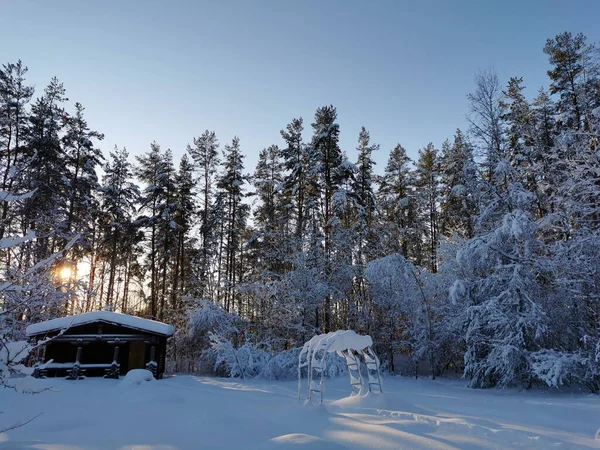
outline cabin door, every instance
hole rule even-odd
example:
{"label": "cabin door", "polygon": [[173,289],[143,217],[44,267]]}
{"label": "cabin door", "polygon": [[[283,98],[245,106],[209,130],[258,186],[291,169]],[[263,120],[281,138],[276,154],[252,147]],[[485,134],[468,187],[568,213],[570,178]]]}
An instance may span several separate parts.
{"label": "cabin door", "polygon": [[145,368],[145,341],[133,341],[129,343],[129,349],[128,368],[129,370],[136,369],[141,369]]}

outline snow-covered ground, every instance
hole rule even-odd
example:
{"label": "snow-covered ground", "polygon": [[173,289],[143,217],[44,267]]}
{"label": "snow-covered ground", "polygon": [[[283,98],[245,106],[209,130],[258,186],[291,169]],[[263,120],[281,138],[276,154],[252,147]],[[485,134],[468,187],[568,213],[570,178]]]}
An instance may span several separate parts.
{"label": "snow-covered ground", "polygon": [[0,429],[17,421],[24,421],[39,413],[44,413],[26,426],[0,435],[0,449],[36,449],[49,450],[104,449],[168,450],[175,449],[248,449],[291,448],[299,449],[376,448],[477,449],[506,448],[600,448],[600,440],[593,439],[600,425],[600,398],[594,395],[539,391],[475,390],[465,388],[463,382],[385,378],[384,395],[343,399],[351,391],[346,378],[328,381],[325,406],[307,405],[297,401],[296,382],[246,381],[189,376],[177,376],[158,381],[136,383],[105,379],[70,381],[60,379],[44,380],[54,388],[33,396],[0,388]]}

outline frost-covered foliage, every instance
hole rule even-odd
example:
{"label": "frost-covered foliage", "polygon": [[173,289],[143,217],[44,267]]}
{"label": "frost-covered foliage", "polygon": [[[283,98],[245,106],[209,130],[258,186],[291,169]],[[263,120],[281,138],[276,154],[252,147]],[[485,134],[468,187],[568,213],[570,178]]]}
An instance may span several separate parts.
{"label": "frost-covered foliage", "polygon": [[2,339],[0,342],[0,386],[7,386],[11,375],[16,373],[20,373],[25,367],[21,364],[29,355],[31,348],[28,342],[24,341],[9,342]]}
{"label": "frost-covered foliage", "polygon": [[435,276],[414,265],[399,254],[393,254],[371,262],[367,265],[365,276],[369,283],[369,289],[378,326],[370,328],[370,334],[374,339],[376,348],[381,355],[389,354],[388,359],[389,368],[393,371],[393,355],[399,353],[408,355],[416,363],[424,360],[429,367],[429,371],[434,377],[449,367],[455,365],[456,353],[456,339],[449,330],[449,325],[438,320],[443,315],[449,320],[451,306],[448,300],[448,290],[452,277],[452,268],[445,263],[444,256],[448,250],[444,250],[441,255],[440,273]]}
{"label": "frost-covered foliage", "polygon": [[169,370],[175,372],[212,371],[214,364],[214,354],[206,351],[211,348],[211,333],[225,338],[233,336],[243,328],[244,323],[237,314],[227,312],[222,308],[206,299],[188,299],[189,306],[185,326],[179,328],[170,340]]}
{"label": "frost-covered foliage", "polygon": [[457,261],[466,276],[454,286],[455,297],[461,297],[466,311],[464,318],[466,348],[465,359],[465,374],[470,380],[470,385],[478,387],[507,386],[528,380],[531,373],[527,353],[539,349],[539,341],[546,328],[546,317],[538,302],[542,294],[538,283],[535,262],[542,252],[542,245],[536,238],[536,225],[524,211],[518,210],[505,215],[500,227],[469,242],[458,252]]}
{"label": "frost-covered foliage", "polygon": [[532,375],[533,376],[544,383],[549,387],[559,387],[566,384],[570,384],[575,380],[581,380],[586,376],[584,374],[587,363],[583,357],[579,354],[568,353],[551,350],[540,350],[529,355]]}
{"label": "frost-covered foliage", "polygon": [[195,302],[193,309],[189,313],[189,319],[188,326],[191,334],[197,339],[201,339],[211,333],[222,335],[226,335],[238,331],[237,324],[240,318],[235,314],[229,313],[206,299],[201,299]]}
{"label": "frost-covered foliage", "polygon": [[235,347],[231,341],[221,336],[210,333],[211,344],[211,348],[215,355],[214,368],[215,372],[219,372],[220,366],[224,367],[226,375],[233,378],[252,378],[258,376],[261,372],[269,359],[269,353],[264,350],[259,346],[253,344],[246,340],[241,346]]}
{"label": "frost-covered foliage", "polygon": [[[273,354],[264,343],[254,344],[247,340],[240,346],[235,346],[230,340],[211,333],[211,349],[206,351],[207,355],[213,362],[213,370],[215,374],[236,378],[252,378],[256,377],[269,380],[293,380],[298,378],[298,358],[301,348],[297,347],[279,352]],[[325,377],[333,378],[348,374],[345,361],[334,352],[326,354],[326,364]]]}

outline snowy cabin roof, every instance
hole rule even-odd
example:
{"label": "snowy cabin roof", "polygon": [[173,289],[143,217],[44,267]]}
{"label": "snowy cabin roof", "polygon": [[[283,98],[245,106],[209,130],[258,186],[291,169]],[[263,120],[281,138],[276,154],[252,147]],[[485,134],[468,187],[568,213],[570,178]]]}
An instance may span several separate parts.
{"label": "snowy cabin roof", "polygon": [[105,322],[123,326],[155,334],[166,336],[171,336],[174,332],[174,327],[170,325],[160,322],[124,314],[106,311],[95,311],[72,316],[68,316],[51,320],[30,325],[26,329],[27,336],[39,335],[47,332],[65,329],[76,326],[97,322]]}

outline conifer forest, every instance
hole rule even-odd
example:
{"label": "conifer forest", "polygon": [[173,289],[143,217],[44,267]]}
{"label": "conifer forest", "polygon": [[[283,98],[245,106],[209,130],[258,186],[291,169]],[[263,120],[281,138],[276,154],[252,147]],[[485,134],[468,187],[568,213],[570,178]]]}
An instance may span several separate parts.
{"label": "conifer forest", "polygon": [[[283,118],[280,143],[266,142],[255,167],[245,165],[245,155],[258,150],[244,147],[244,136],[221,136],[200,127],[179,158],[149,134],[144,154],[131,155],[124,146],[105,147],[102,132],[86,120],[86,108],[69,97],[69,88],[56,78],[35,89],[29,82],[27,61],[6,62],[0,70],[0,344],[24,340],[27,324],[90,311],[109,310],[173,324],[177,332],[168,340],[167,371],[203,373],[242,377],[295,378],[299,347],[315,334],[343,329],[371,335],[385,371],[411,376],[463,375],[472,388],[578,385],[594,393],[600,389],[600,49],[579,33],[563,32],[539,44],[550,65],[546,86],[530,98],[523,93],[528,81],[518,76],[503,80],[490,68],[474,74],[467,115],[469,126],[457,131],[439,146],[428,143],[411,160],[399,134],[397,146],[382,149],[368,129],[349,129],[339,124],[335,105],[319,106],[312,117]],[[340,148],[340,133],[356,135],[356,149]],[[389,152],[385,166],[375,166],[373,156]]]}

